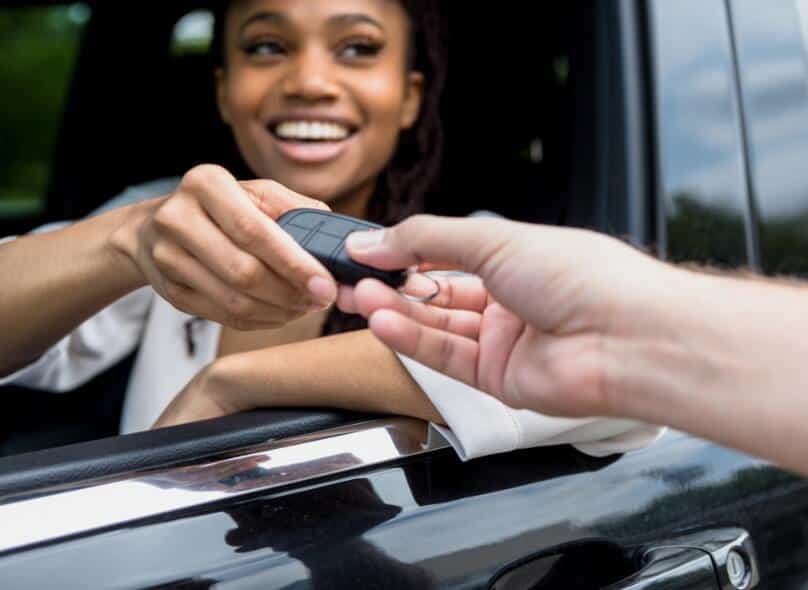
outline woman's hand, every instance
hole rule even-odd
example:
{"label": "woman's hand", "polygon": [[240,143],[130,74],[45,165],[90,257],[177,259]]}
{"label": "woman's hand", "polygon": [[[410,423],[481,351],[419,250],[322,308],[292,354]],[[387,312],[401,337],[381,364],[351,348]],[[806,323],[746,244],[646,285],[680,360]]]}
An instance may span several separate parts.
{"label": "woman's hand", "polygon": [[112,234],[112,245],[132,262],[144,279],[162,296],[180,310],[242,330],[275,328],[314,309],[326,308],[336,297],[336,285],[329,273],[273,221],[290,209],[305,207],[327,209],[322,202],[304,197],[273,181],[261,180],[239,182],[222,167],[202,164],[187,173],[174,193],[160,199],[146,203]]}

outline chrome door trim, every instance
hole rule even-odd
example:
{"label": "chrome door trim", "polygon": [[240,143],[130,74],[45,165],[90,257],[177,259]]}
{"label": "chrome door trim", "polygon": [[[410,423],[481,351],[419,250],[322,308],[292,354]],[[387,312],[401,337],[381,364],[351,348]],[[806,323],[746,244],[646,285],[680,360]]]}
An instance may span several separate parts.
{"label": "chrome door trim", "polygon": [[195,508],[325,476],[342,473],[417,455],[449,445],[444,441],[428,440],[428,424],[420,420],[396,417],[369,421],[310,434],[270,442],[214,459],[207,458],[204,463],[137,472],[96,482],[78,489],[54,490],[36,497],[0,499],[0,554],[47,542],[51,542],[144,519]]}

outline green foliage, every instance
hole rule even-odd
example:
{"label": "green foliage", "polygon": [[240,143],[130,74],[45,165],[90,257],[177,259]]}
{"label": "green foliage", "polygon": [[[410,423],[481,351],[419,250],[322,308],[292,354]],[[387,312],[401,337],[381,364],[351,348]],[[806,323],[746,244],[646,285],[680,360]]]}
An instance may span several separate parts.
{"label": "green foliage", "polygon": [[[680,193],[674,197],[674,212],[667,224],[669,257],[673,261],[697,262],[719,267],[737,267],[746,263],[746,254],[744,221],[740,213],[727,207],[710,205],[693,195],[686,193]],[[800,213],[780,218],[764,218],[759,230],[763,266],[766,273],[774,275],[793,275],[808,277],[808,209]]]}
{"label": "green foliage", "polygon": [[719,267],[735,267],[744,264],[746,260],[746,254],[744,222],[740,214],[727,207],[711,205],[694,195],[681,193],[674,196],[673,201],[674,211],[667,224],[669,258],[673,261],[697,262]]}
{"label": "green foliage", "polygon": [[79,4],[46,7],[0,8],[0,85],[3,89],[3,110],[0,114],[0,215],[4,216],[34,212],[42,203],[48,179],[49,167],[83,26],[87,16],[86,6]]}
{"label": "green foliage", "polygon": [[778,275],[796,275],[808,279],[808,208],[798,214],[787,217],[767,219],[761,228],[760,233],[761,248],[763,253],[763,265],[768,273]]}

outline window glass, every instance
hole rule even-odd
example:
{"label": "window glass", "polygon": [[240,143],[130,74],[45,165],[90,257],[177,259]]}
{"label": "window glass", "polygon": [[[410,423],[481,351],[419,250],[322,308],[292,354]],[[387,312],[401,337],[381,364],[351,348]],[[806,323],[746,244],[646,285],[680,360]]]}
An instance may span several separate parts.
{"label": "window glass", "polygon": [[0,219],[29,217],[41,213],[44,209],[51,160],[72,72],[82,32],[90,16],[90,9],[85,3],[76,3],[41,7],[0,7],[0,86],[3,90],[2,105],[0,112]]}
{"label": "window glass", "polygon": [[212,40],[214,23],[214,16],[210,10],[195,10],[182,17],[175,26],[172,38],[172,55],[207,54]]}

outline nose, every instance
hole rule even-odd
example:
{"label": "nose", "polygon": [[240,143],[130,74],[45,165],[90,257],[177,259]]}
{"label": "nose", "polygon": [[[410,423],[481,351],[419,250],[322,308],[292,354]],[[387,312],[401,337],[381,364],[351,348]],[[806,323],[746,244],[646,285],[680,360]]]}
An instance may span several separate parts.
{"label": "nose", "polygon": [[330,57],[326,52],[317,48],[307,48],[299,52],[294,58],[282,82],[282,89],[286,98],[312,102],[334,99],[337,94],[337,87],[333,75],[333,70]]}

